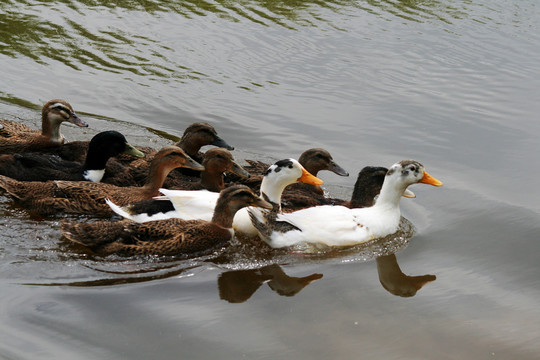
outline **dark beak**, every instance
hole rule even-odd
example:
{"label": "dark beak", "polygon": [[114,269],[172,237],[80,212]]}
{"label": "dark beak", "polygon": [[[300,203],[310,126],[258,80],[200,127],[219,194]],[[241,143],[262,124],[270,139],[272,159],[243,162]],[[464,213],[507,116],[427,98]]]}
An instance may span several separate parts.
{"label": "dark beak", "polygon": [[333,172],[338,175],[343,176],[349,176],[349,173],[336,163],[332,160],[331,161],[327,169],[328,170]]}
{"label": "dark beak", "polygon": [[235,162],[233,160],[233,165],[229,172],[231,172],[243,178],[248,178],[250,177],[250,173],[247,171],[241,166]]}
{"label": "dark beak", "polygon": [[231,146],[218,136],[216,134],[215,140],[209,145],[212,145],[218,147],[224,148],[228,150],[234,150],[234,148],[235,147]]}
{"label": "dark beak", "polygon": [[271,210],[273,209],[273,205],[271,203],[259,198],[253,202],[251,206],[258,207]]}
{"label": "dark beak", "polygon": [[70,122],[80,127],[88,127],[88,124],[81,119],[75,114],[77,113],[72,112],[70,115],[69,122]]}
{"label": "dark beak", "polygon": [[186,156],[186,162],[181,166],[187,168],[188,168],[199,171],[204,171],[205,169],[205,167],[197,162],[187,155]]}

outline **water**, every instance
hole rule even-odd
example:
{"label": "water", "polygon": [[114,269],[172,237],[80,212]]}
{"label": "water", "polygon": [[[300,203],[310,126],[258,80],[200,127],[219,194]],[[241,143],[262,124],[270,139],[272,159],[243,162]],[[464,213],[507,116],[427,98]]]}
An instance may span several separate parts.
{"label": "water", "polygon": [[[70,139],[87,139],[103,129],[119,129],[132,143],[160,147],[181,134],[186,126],[195,121],[210,121],[226,141],[235,146],[234,157],[268,160],[299,156],[308,147],[325,147],[351,175],[348,179],[321,172],[331,195],[349,198],[357,171],[367,165],[389,166],[400,159],[416,159],[445,184],[441,189],[417,184],[413,189],[418,198],[402,200],[403,215],[414,225],[414,236],[341,251],[304,254],[294,251],[261,249],[257,244],[236,242],[205,257],[193,259],[97,257],[61,238],[60,225],[65,217],[35,218],[0,194],[0,320],[0,358],[98,358],[281,359],[300,358],[323,359],[538,359],[540,280],[538,232],[540,193],[533,187],[538,176],[540,89],[540,12],[536,1],[282,1],[154,1],[113,3],[87,0],[47,2],[33,1],[3,1],[0,5],[0,115],[38,128],[41,104],[52,98],[66,98],[90,126],[87,130],[64,125],[64,134]],[[92,221],[71,215],[67,220]]]}

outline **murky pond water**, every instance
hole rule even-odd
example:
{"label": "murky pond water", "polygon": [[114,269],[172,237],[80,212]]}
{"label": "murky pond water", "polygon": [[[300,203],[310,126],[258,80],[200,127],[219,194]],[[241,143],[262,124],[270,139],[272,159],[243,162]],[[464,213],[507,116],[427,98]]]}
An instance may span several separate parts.
{"label": "murky pond water", "polygon": [[[331,196],[349,198],[357,171],[367,165],[388,166],[401,159],[416,159],[445,184],[442,188],[414,185],[415,199],[402,199],[403,216],[414,226],[414,235],[350,249],[311,254],[261,248],[259,244],[237,241],[204,257],[192,259],[149,257],[141,258],[97,257],[61,238],[60,225],[67,217],[35,218],[0,193],[0,358],[155,359],[186,358],[255,359],[538,359],[540,352],[540,290],[539,241],[540,193],[534,186],[540,174],[538,163],[540,124],[540,10],[536,1],[254,1],[130,1],[120,5],[96,0],[8,1],[0,3],[0,118],[16,119],[38,129],[41,104],[52,98],[66,98],[90,125],[86,130],[65,125],[62,130],[69,139],[87,139],[103,129],[119,129],[132,143],[160,147],[181,134],[186,126],[195,121],[211,122],[225,140],[236,147],[234,157],[268,161],[297,156],[309,147],[325,147],[352,175],[348,179],[321,172]],[[91,221],[90,217],[68,216],[68,220]]]}

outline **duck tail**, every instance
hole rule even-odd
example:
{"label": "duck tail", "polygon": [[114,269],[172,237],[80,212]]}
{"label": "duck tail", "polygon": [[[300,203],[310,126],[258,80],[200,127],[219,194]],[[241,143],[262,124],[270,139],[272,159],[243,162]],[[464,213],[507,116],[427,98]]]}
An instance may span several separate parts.
{"label": "duck tail", "polygon": [[108,206],[117,214],[123,217],[128,219],[132,219],[132,214],[128,212],[123,208],[125,207],[121,207],[112,202],[110,199],[107,199],[105,200]]}
{"label": "duck tail", "polygon": [[256,211],[248,207],[248,213],[252,223],[258,232],[262,240],[269,242],[270,240],[270,236],[272,233],[272,229],[270,225],[266,221],[260,211]]}
{"label": "duck tail", "polygon": [[23,199],[25,195],[29,195],[28,194],[25,187],[20,185],[22,183],[18,181],[9,177],[2,175],[0,175],[0,188],[4,189],[7,192],[14,197],[19,200]]}
{"label": "duck tail", "polygon": [[121,239],[125,231],[125,221],[119,221],[114,222],[110,221],[96,221],[98,222],[88,223],[66,222],[62,223],[62,233],[64,237],[71,241],[88,247],[92,249]]}

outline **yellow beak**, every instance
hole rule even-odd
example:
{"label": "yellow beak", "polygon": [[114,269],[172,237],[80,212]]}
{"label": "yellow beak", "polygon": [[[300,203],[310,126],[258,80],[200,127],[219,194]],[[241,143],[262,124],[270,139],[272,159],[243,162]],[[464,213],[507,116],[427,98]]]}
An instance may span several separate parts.
{"label": "yellow beak", "polygon": [[302,171],[302,176],[296,180],[299,182],[301,182],[314,185],[322,185],[324,182],[320,179],[316,177],[303,168]]}
{"label": "yellow beak", "polygon": [[424,175],[422,179],[421,178],[420,183],[423,183],[435,186],[442,186],[443,184],[442,182],[428,174],[428,173],[424,171]]}

